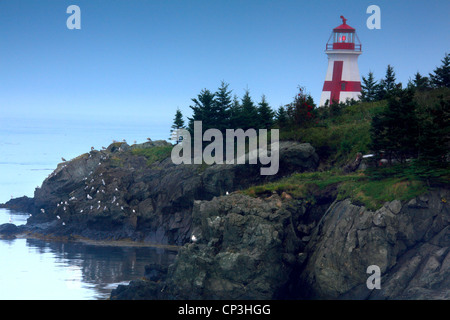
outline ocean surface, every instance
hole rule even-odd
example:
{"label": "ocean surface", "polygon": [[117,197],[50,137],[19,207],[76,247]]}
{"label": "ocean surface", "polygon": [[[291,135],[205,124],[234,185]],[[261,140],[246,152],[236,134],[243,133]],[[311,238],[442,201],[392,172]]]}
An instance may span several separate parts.
{"label": "ocean surface", "polygon": [[0,203],[4,203],[13,197],[27,196],[32,197],[36,187],[41,186],[45,178],[56,168],[62,157],[69,160],[90,151],[92,146],[98,150],[111,144],[113,140],[120,141],[126,140],[128,144],[147,142],[148,137],[154,140],[166,140],[170,134],[170,125],[161,123],[155,124],[143,119],[128,120],[116,119],[100,121],[85,119],[80,120],[72,119],[50,119],[4,118],[0,117]]}
{"label": "ocean surface", "polygon": [[[144,274],[144,266],[152,262],[167,264],[174,258],[175,253],[159,248],[141,247],[121,247],[93,245],[71,242],[47,241],[31,239],[16,239],[12,240],[0,240],[0,300],[9,299],[17,299],[32,300],[36,299],[77,300],[107,299],[110,295],[111,290],[121,283],[126,284],[131,280],[141,278]],[[37,186],[41,186],[45,178],[56,168],[62,157],[68,160],[90,151],[91,146],[98,150],[109,145],[114,140],[121,141],[125,138],[128,144],[147,142],[147,136],[153,140],[168,139],[170,128],[166,125],[157,125],[141,120],[131,122],[118,119],[103,121],[64,119],[55,120],[2,118],[0,114],[0,203],[4,203],[12,197],[28,196],[32,197]],[[6,209],[0,209],[0,224],[11,222],[17,225],[25,224],[29,214],[13,212]]]}
{"label": "ocean surface", "polygon": [[[86,244],[77,242],[50,241],[31,239],[15,239],[13,240],[0,240],[0,300],[89,300],[108,299],[112,290],[120,284],[127,284],[132,280],[143,278],[145,267],[148,263],[170,264],[175,256],[175,252],[153,247],[110,246]],[[29,214],[13,212],[6,209],[0,209],[0,224],[6,223],[10,221],[17,225],[25,224]]]}

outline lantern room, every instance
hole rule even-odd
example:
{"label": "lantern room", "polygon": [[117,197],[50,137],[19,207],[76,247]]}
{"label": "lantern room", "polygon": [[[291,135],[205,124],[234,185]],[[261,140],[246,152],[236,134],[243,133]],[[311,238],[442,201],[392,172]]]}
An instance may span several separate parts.
{"label": "lantern room", "polygon": [[350,27],[346,22],[348,20],[341,16],[340,17],[343,23],[339,26],[333,29],[333,31],[326,45],[326,51],[335,50],[346,50],[361,51],[361,44],[354,28]]}

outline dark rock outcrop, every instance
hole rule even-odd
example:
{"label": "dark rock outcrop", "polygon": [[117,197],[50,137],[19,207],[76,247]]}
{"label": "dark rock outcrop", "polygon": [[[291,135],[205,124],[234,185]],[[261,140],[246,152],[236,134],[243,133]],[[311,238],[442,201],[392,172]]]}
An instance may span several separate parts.
{"label": "dark rock outcrop", "polygon": [[[403,203],[397,200],[387,203],[381,208],[374,212],[352,204],[348,200],[335,202],[327,211],[315,229],[306,250],[309,255],[308,263],[302,273],[299,287],[303,288],[302,297],[312,298],[383,299],[450,299],[450,293],[450,209],[445,200],[450,196],[449,190],[441,189]],[[381,290],[367,288],[366,281],[369,276],[366,272],[370,265],[377,265],[381,271]]]}
{"label": "dark rock outcrop", "polygon": [[20,230],[15,224],[9,223],[4,224],[0,225],[0,239],[14,239],[19,232],[20,232]]}
{"label": "dark rock outcrop", "polygon": [[162,141],[151,141],[140,145],[129,146],[125,143],[114,143],[104,150],[98,151],[94,150],[69,161],[59,164],[56,170],[34,192],[33,207],[28,211],[34,215],[28,220],[28,227],[39,226],[34,232],[65,236],[77,235],[93,239],[128,239],[158,244],[185,244],[191,234],[193,200],[208,200],[235,190],[277,179],[292,172],[313,171],[318,167],[318,157],[310,145],[293,142],[280,142],[280,173],[274,176],[260,176],[260,165],[174,165],[169,157],[151,164],[143,154],[151,148],[170,147],[169,143]]}
{"label": "dark rock outcrop", "polygon": [[[196,201],[193,212],[193,234],[195,239],[181,248],[175,261],[169,268],[166,275],[158,277],[155,282],[148,278],[112,292],[112,298],[179,299],[450,299],[450,210],[446,200],[450,195],[450,190],[441,189],[403,203],[397,200],[387,203],[380,209],[374,212],[345,200],[326,204],[326,198],[321,199],[322,206],[312,206],[300,200],[283,201],[277,193],[266,199],[257,199],[238,194],[218,197],[208,201]],[[369,276],[366,269],[372,265],[378,266],[381,271],[381,289],[368,289],[366,283]]]}
{"label": "dark rock outcrop", "polygon": [[0,204],[0,208],[5,208],[16,211],[29,212],[33,211],[34,209],[34,199],[26,196],[22,196],[24,197],[14,198],[8,201],[4,204]]}

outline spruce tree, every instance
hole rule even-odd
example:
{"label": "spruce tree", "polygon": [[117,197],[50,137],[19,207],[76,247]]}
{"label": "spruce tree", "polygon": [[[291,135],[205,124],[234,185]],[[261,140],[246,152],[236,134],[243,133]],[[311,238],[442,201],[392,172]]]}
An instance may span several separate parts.
{"label": "spruce tree", "polygon": [[414,76],[414,78],[413,83],[415,88],[420,91],[424,90],[428,88],[429,88],[429,78],[427,77],[423,77],[418,71]]}
{"label": "spruce tree", "polygon": [[213,105],[213,117],[212,121],[215,123],[215,128],[219,129],[223,133],[225,133],[225,130],[230,127],[230,117],[231,113],[230,109],[232,105],[231,91],[228,91],[228,84],[223,81],[215,94],[215,101]]}
{"label": "spruce tree", "polygon": [[436,166],[440,166],[446,163],[446,157],[450,149],[450,100],[445,100],[441,97],[440,102],[430,107],[426,107],[420,110],[419,115],[420,130],[419,141],[419,158],[421,160],[429,165]]}
{"label": "spruce tree", "polygon": [[361,86],[361,92],[360,99],[363,101],[368,102],[375,101],[377,97],[378,84],[377,83],[374,78],[373,72],[369,72],[367,78],[363,76],[362,79],[363,79],[363,83]]}
{"label": "spruce tree", "polygon": [[262,95],[261,101],[258,104],[258,109],[257,107],[258,114],[258,118],[259,122],[258,129],[269,129],[273,126],[274,122],[274,112],[270,107],[266,99],[265,95]]}
{"label": "spruce tree", "polygon": [[231,105],[230,109],[229,124],[229,128],[232,129],[237,129],[241,128],[241,118],[240,118],[242,111],[242,109],[238,98],[237,95],[234,95],[232,104]]}
{"label": "spruce tree", "polygon": [[394,69],[391,65],[388,65],[386,71],[385,78],[381,80],[378,87],[376,91],[377,100],[381,100],[387,98],[395,92],[397,88],[396,81],[396,79]]}
{"label": "spruce tree", "polygon": [[[185,125],[182,113],[178,107],[173,121],[173,125],[171,127],[171,135],[174,131],[184,128],[184,124]],[[177,144],[178,142],[178,137],[176,142]]]}
{"label": "spruce tree", "polygon": [[211,128],[215,128],[215,124],[214,121],[215,117],[214,113],[215,113],[214,107],[215,103],[215,94],[204,88],[197,97],[192,99],[194,106],[189,106],[193,111],[193,115],[189,118],[189,130],[192,135],[194,128],[194,121],[202,121],[202,126],[203,132]]}
{"label": "spruce tree", "polygon": [[430,81],[431,85],[435,88],[445,87],[449,88],[450,86],[450,55],[446,53],[444,59],[440,61],[442,61],[442,66],[435,69],[433,74],[430,73]]}
{"label": "spruce tree", "polygon": [[389,161],[396,160],[400,162],[405,162],[408,157],[417,157],[417,145],[419,130],[419,123],[416,116],[416,105],[413,100],[414,92],[411,90],[401,90],[390,96],[386,108],[378,115],[372,119],[371,130],[371,149],[379,154],[382,153]]}
{"label": "spruce tree", "polygon": [[250,95],[248,88],[245,92],[243,97],[241,101],[241,112],[239,116],[238,122],[243,130],[246,130],[250,128],[254,128],[257,129],[258,123],[258,111],[252,100],[250,96]]}
{"label": "spruce tree", "polygon": [[280,106],[277,111],[275,115],[275,121],[278,127],[280,128],[284,128],[287,126],[288,122],[288,116],[286,110],[283,106]]}

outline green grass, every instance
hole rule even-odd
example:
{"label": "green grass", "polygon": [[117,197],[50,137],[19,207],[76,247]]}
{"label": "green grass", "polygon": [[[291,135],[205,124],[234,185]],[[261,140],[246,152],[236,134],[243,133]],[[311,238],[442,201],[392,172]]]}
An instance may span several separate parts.
{"label": "green grass", "polygon": [[418,180],[409,180],[405,178],[395,177],[381,180],[375,180],[375,181],[367,179],[352,183],[347,182],[343,183],[339,186],[338,199],[342,200],[348,197],[353,203],[363,205],[371,210],[377,210],[387,201],[399,200],[401,201],[408,200],[424,193],[429,189],[424,181]]}
{"label": "green grass", "polygon": [[133,155],[139,156],[143,156],[147,158],[147,165],[151,165],[157,162],[159,162],[167,158],[171,155],[171,152],[173,147],[171,146],[154,146],[156,147],[146,148],[138,148],[134,149],[131,151]]}
{"label": "green grass", "polygon": [[380,101],[376,102],[364,102],[349,106],[344,107],[341,111],[340,115],[326,118],[318,121],[316,125],[305,128],[293,128],[287,129],[283,128],[280,132],[280,140],[292,140],[310,143],[316,150],[325,168],[330,169],[330,168],[343,165],[354,159],[358,152],[366,153],[369,152],[368,145],[370,141],[370,127],[373,116],[380,112],[386,106],[386,101]]}
{"label": "green grass", "polygon": [[[397,174],[379,179],[376,179],[364,173],[343,174],[338,171],[326,171],[324,172],[302,173],[294,174],[279,181],[258,186],[254,186],[242,191],[242,193],[254,197],[261,197],[268,196],[275,192],[281,195],[284,191],[296,199],[304,199],[311,203],[315,204],[320,191],[331,185],[336,188],[337,194],[337,199],[342,200],[348,198],[355,204],[366,206],[370,210],[378,210],[386,201],[401,200],[407,200],[427,192],[430,188],[426,180],[418,175],[413,175]],[[450,170],[441,172],[440,179],[445,180],[449,178]]]}

